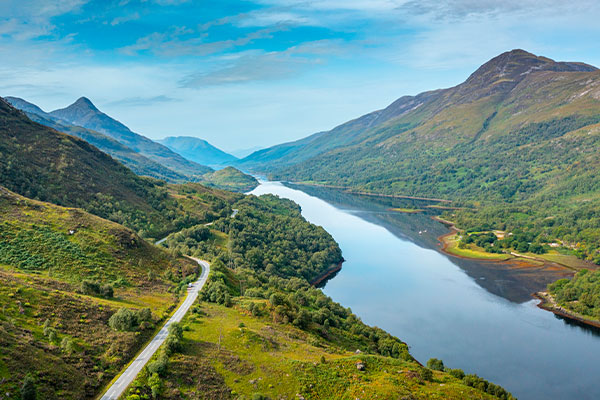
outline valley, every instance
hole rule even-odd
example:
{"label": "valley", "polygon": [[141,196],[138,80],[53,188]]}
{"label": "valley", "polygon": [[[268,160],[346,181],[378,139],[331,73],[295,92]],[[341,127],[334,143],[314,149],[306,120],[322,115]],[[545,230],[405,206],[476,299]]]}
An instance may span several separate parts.
{"label": "valley", "polygon": [[512,50],[493,58],[471,74],[466,81],[454,87],[401,97],[387,107],[340,125],[330,131],[318,133],[300,140],[261,150],[239,161],[237,165],[267,175],[273,179],[319,185],[344,187],[354,192],[388,195],[445,199],[455,208],[441,212],[441,217],[469,232],[493,231],[519,232],[531,236],[530,241],[549,249],[549,244],[557,242],[562,250],[596,264],[600,262],[598,211],[599,190],[595,174],[598,169],[598,125],[600,121],[599,72],[595,67],[580,63],[558,62],[520,50]]}
{"label": "valley", "polygon": [[[456,258],[441,253],[437,239],[447,228],[425,215],[395,213],[386,210],[399,202],[394,200],[352,195],[339,190],[297,185],[286,185],[275,182],[262,182],[254,194],[273,193],[301,204],[303,214],[309,221],[323,226],[339,243],[345,259],[341,271],[324,285],[323,291],[334,300],[348,306],[367,323],[378,326],[406,341],[412,354],[422,363],[433,357],[442,359],[447,366],[476,371],[487,379],[508,388],[518,399],[564,399],[569,398],[592,399],[598,396],[594,375],[582,372],[596,369],[596,356],[600,343],[597,329],[555,317],[552,313],[537,307],[539,301],[530,294],[545,289],[548,284],[572,275],[573,271],[538,265],[534,266],[513,261],[503,263]],[[552,368],[538,368],[539,365],[552,365]]]}
{"label": "valley", "polygon": [[[562,62],[514,49],[489,60],[458,86],[399,98],[389,106],[315,135],[260,150],[240,159],[194,136],[172,136],[152,141],[101,111],[85,96],[67,107],[48,112],[18,97],[0,99],[0,336],[0,399],[15,400],[64,399],[382,399],[594,399],[600,396],[595,380],[599,347],[600,217],[597,144],[600,121],[599,69],[579,62]],[[249,172],[270,177],[258,179]]]}

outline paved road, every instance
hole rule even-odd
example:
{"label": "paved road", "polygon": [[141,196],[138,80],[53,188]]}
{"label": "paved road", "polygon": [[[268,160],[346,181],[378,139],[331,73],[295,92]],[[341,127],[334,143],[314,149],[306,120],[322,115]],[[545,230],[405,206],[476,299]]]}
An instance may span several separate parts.
{"label": "paved road", "polygon": [[167,240],[168,236],[155,242],[155,245],[159,245]]}
{"label": "paved road", "polygon": [[191,258],[202,266],[202,272],[200,277],[188,290],[187,297],[168,321],[144,349],[122,374],[109,388],[100,400],[115,400],[119,398],[136,377],[153,355],[163,343],[166,339],[168,335],[168,328],[170,324],[181,321],[196,299],[199,292],[205,284],[209,274],[210,266],[208,262],[194,258]]}

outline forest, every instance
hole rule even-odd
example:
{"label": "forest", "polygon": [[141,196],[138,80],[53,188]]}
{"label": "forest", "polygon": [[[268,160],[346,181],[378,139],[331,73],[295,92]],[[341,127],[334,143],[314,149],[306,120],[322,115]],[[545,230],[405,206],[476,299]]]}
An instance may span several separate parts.
{"label": "forest", "polygon": [[589,271],[584,269],[577,272],[572,279],[561,279],[549,285],[548,290],[552,295],[558,304],[570,310],[582,315],[596,320],[600,320],[600,271]]}

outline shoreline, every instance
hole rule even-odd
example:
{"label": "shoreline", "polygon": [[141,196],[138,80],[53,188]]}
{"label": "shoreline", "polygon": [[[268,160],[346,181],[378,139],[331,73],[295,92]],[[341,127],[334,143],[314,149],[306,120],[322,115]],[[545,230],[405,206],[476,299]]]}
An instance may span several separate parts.
{"label": "shoreline", "polygon": [[591,326],[595,328],[600,328],[600,321],[589,319],[585,317],[575,313],[562,307],[557,304],[551,294],[547,292],[536,292],[531,295],[540,301],[537,305],[537,307],[544,310],[549,311],[561,317],[586,325]]}
{"label": "shoreline", "polygon": [[342,265],[345,260],[343,259],[337,264],[332,264],[332,266],[326,271],[322,274],[311,281],[310,284],[311,285],[316,287],[337,273],[342,269]]}
{"label": "shoreline", "polygon": [[532,266],[538,266],[532,262],[542,263],[546,265],[552,266],[567,270],[573,273],[580,269],[554,261],[553,261],[526,255],[519,254],[513,251],[506,253],[501,253],[511,257],[504,259],[498,259],[482,257],[471,257],[452,253],[446,249],[450,246],[449,245],[447,238],[463,231],[455,226],[455,225],[452,221],[446,220],[437,216],[431,216],[432,219],[445,225],[451,231],[438,237],[437,240],[441,245],[440,249],[442,253],[450,256],[468,260],[472,260],[505,263],[511,261],[518,260],[527,264],[528,263]]}
{"label": "shoreline", "polygon": [[369,196],[376,197],[393,198],[415,200],[419,200],[436,202],[447,203],[452,203],[452,200],[435,198],[420,197],[416,196],[400,195],[379,194],[377,193],[363,192],[354,190],[350,187],[330,185],[313,183],[301,182],[294,182],[288,181],[286,182],[295,185],[301,185],[328,188],[342,190],[346,193],[352,194]]}

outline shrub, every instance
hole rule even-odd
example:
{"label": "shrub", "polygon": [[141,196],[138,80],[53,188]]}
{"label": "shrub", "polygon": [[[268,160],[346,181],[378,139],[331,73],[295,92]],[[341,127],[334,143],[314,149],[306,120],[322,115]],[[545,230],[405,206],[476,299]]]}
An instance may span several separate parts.
{"label": "shrub", "polygon": [[37,390],[35,385],[35,381],[31,374],[27,374],[24,379],[21,389],[21,400],[37,400]]}
{"label": "shrub", "polygon": [[428,360],[427,365],[428,368],[434,370],[440,371],[444,371],[444,365],[443,361],[436,358],[432,358]]}
{"label": "shrub", "polygon": [[108,298],[112,298],[114,295],[114,291],[113,286],[109,284],[101,285],[97,281],[83,280],[80,286],[80,292],[87,295],[99,296]]}
{"label": "shrub", "polygon": [[121,308],[111,316],[108,322],[110,327],[119,331],[133,331],[139,328],[145,329],[149,327],[152,320],[152,315],[150,309],[146,308],[139,310],[133,310],[125,308]]}
{"label": "shrub", "polygon": [[463,370],[461,369],[449,369],[447,372],[454,377],[462,380],[465,376],[465,374]]}
{"label": "shrub", "polygon": [[431,381],[433,378],[433,374],[430,368],[421,368],[419,371],[419,375],[422,380],[425,381]]}
{"label": "shrub", "polygon": [[115,313],[111,316],[108,323],[110,327],[118,331],[132,331],[136,329],[138,325],[137,314],[135,311],[125,308],[121,308]]}
{"label": "shrub", "polygon": [[163,385],[161,380],[158,374],[157,373],[153,373],[148,379],[148,385],[151,389],[152,397],[157,400],[160,396],[163,390]]}
{"label": "shrub", "polygon": [[148,364],[147,369],[150,374],[157,374],[160,376],[164,376],[167,371],[168,367],[168,356],[163,350],[156,360]]}

